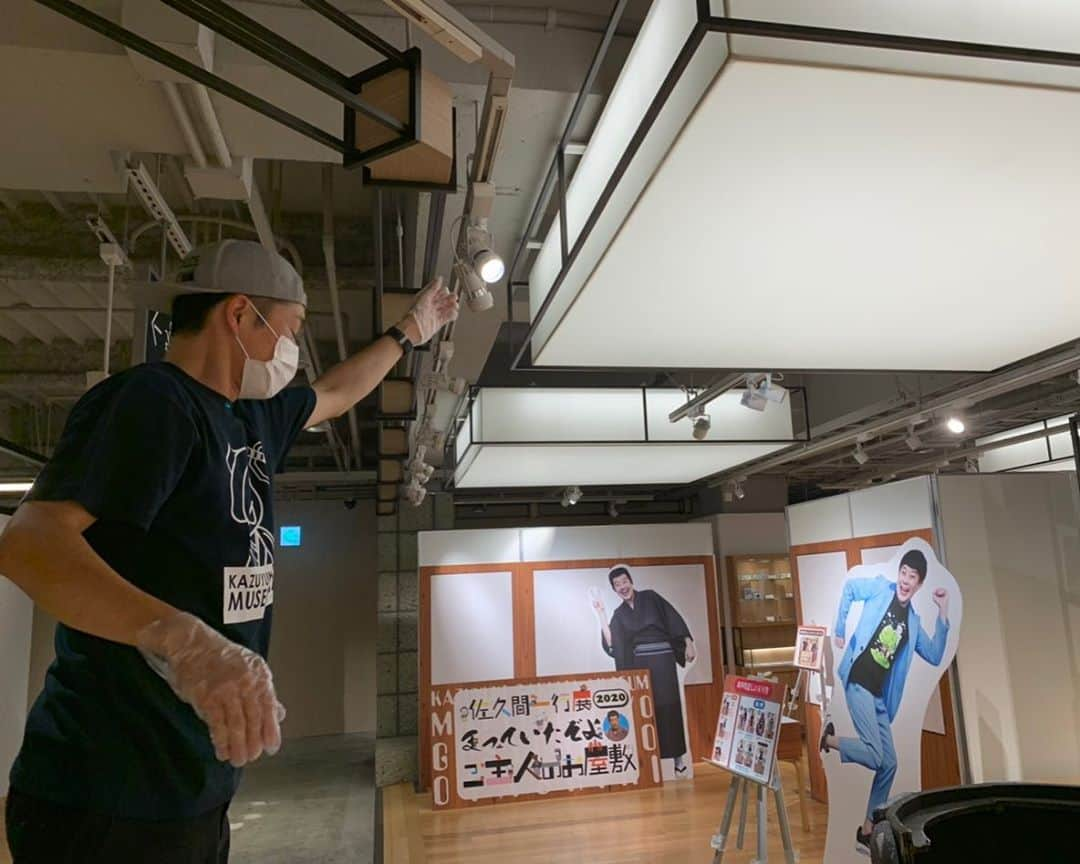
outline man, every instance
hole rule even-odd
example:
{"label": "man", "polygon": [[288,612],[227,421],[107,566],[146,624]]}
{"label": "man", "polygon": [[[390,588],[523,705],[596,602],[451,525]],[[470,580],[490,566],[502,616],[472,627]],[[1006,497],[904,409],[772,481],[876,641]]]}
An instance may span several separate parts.
{"label": "man", "polygon": [[273,608],[274,523],[271,481],[299,430],[342,414],[372,391],[412,345],[425,342],[457,315],[457,300],[437,280],[420,294],[410,315],[363,351],[326,372],[314,385],[284,389],[296,373],[306,300],[301,279],[289,263],[255,243],[227,240],[198,251],[183,263],[177,284],[155,288],[153,309],[172,299],[174,335],[165,362],[136,366],[94,387],[73,409],[55,453],[0,539],[0,570],[57,619],[56,658],[27,720],[24,742],[11,774],[6,826],[15,864],[137,862],[160,864],[220,864],[228,858],[229,828],[226,811],[239,783],[241,766],[280,748],[281,708],[266,661]]}
{"label": "man", "polygon": [[603,601],[597,597],[592,604],[601,624],[602,649],[614,659],[617,670],[646,668],[650,670],[661,759],[673,759],[676,776],[686,772],[685,757],[687,750],[684,729],[680,688],[676,666],[694,662],[696,649],[685,621],[676,609],[659,594],[651,590],[635,591],[631,571],[626,566],[618,566],[609,571],[609,584],[622,601],[607,623]]}
{"label": "man", "polygon": [[837,672],[844,689],[850,715],[858,738],[837,738],[833,722],[827,722],[820,743],[821,751],[839,750],[841,762],[854,762],[874,772],[865,821],[856,831],[856,849],[868,855],[873,811],[888,800],[898,764],[890,726],[899,709],[914,652],[935,667],[944,656],[949,630],[947,592],[939,587],[931,596],[938,609],[933,638],[927,635],[911,601],[921,588],[927,575],[927,559],[922,552],[913,548],[902,556],[896,583],[882,576],[874,578],[850,578],[845,582],[836,620],[835,639],[837,647],[844,650],[846,621],[852,602],[864,603],[854,635],[848,642]]}
{"label": "man", "polygon": [[610,741],[619,742],[627,737],[629,729],[625,719],[618,711],[610,709],[603,724],[603,730]]}

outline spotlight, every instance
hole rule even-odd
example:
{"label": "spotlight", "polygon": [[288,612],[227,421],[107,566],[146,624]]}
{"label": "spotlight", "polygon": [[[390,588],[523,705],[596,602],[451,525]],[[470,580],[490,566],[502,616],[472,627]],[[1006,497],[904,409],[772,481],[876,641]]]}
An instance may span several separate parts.
{"label": "spotlight", "polygon": [[958,415],[950,415],[946,421],[945,425],[949,432],[955,435],[962,435],[966,430],[966,424],[963,418]]}
{"label": "spotlight", "polygon": [[722,490],[722,499],[724,503],[732,503],[734,496],[734,488],[732,484],[726,484]]}
{"label": "spotlight", "polygon": [[561,507],[568,508],[577,504],[583,496],[582,490],[577,486],[570,486],[563,491],[561,499]]}
{"label": "spotlight", "polygon": [[979,464],[977,459],[973,457],[967,457],[965,460],[965,473],[979,473]]}
{"label": "spotlight", "polygon": [[462,286],[462,292],[470,309],[475,312],[481,312],[490,309],[494,304],[493,295],[477,272],[463,263],[459,261],[455,266],[456,275]]}
{"label": "spotlight", "polygon": [[428,494],[426,488],[417,482],[415,476],[406,489],[405,496],[408,502],[415,507],[419,507],[423,502]]}
{"label": "spotlight", "polygon": [[617,505],[615,501],[611,501],[608,505],[607,511],[610,518],[615,519],[619,516],[619,511]]}
{"label": "spotlight", "polygon": [[865,464],[870,460],[870,456],[866,452],[861,443],[858,443],[855,448],[852,454],[854,459],[860,466]]}
{"label": "spotlight", "polygon": [[489,284],[495,283],[502,279],[505,274],[505,265],[501,257],[492,250],[493,241],[491,235],[486,226],[486,219],[479,224],[471,226],[467,232],[468,240],[468,262],[477,276],[485,282]]}
{"label": "spotlight", "polygon": [[421,381],[422,388],[427,389],[433,389],[447,391],[457,396],[463,395],[468,388],[468,381],[464,378],[451,376],[444,372],[442,373],[432,373],[422,376]]}
{"label": "spotlight", "polygon": [[764,411],[769,401],[780,405],[786,398],[788,390],[776,382],[780,378],[774,373],[757,373],[746,377],[746,389],[741,400],[741,405],[756,411]]}
{"label": "spotlight", "polygon": [[424,460],[426,456],[427,449],[425,445],[421,444],[417,446],[413,459],[408,463],[407,467],[411,476],[411,480],[413,484],[422,485],[428,483],[434,474],[435,470],[434,465],[426,464]]}
{"label": "spotlight", "polygon": [[733,492],[736,499],[742,501],[745,497],[745,490],[740,480],[735,480],[733,487]]}
{"label": "spotlight", "polygon": [[914,452],[920,451],[924,447],[923,443],[914,426],[908,428],[908,434],[905,440],[906,445]]}
{"label": "spotlight", "polygon": [[704,406],[698,406],[688,416],[692,424],[692,435],[695,440],[704,440],[708,435],[711,428],[711,418],[709,414],[705,412]]}

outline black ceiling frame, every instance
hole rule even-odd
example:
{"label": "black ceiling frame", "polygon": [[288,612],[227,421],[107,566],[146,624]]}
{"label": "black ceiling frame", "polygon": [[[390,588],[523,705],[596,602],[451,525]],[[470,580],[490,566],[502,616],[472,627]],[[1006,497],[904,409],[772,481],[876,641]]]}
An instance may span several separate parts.
{"label": "black ceiling frame", "polygon": [[[307,6],[388,58],[357,76],[346,76],[221,0],[161,0],[166,5],[209,28],[280,69],[343,104],[346,128],[355,128],[355,117],[362,114],[397,134],[396,138],[380,146],[361,151],[346,137],[338,137],[252,93],[71,0],[33,0],[46,7],[257,112],[342,155],[346,166],[359,165],[415,143],[418,139],[419,49],[401,52],[324,0],[302,0]],[[404,68],[411,77],[410,119],[404,122],[360,98],[357,80],[365,78],[374,68],[382,72]]]}
{"label": "black ceiling frame", "polygon": [[[711,15],[711,0],[697,0],[698,20],[625,149],[570,249],[566,249],[565,183],[563,179],[565,149],[584,100],[606,54],[625,5],[621,0],[615,6],[562,136],[507,273],[507,293],[510,333],[511,372],[667,372],[667,367],[583,366],[545,366],[532,364],[532,343],[539,327],[609,201],[689,63],[708,33],[716,33],[942,55],[1080,68],[1080,53],[813,26]],[[562,264],[516,351],[513,336],[513,306],[516,289],[528,287],[528,282],[516,279],[517,268],[524,260],[535,229],[553,194],[557,197],[557,213],[562,245]],[[832,371],[807,369],[802,372]]]}

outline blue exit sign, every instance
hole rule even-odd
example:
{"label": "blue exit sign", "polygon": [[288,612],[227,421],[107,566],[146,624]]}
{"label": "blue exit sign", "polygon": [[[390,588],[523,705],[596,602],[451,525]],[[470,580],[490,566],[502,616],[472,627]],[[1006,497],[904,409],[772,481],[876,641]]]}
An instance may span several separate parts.
{"label": "blue exit sign", "polygon": [[283,547],[297,547],[301,546],[301,539],[302,533],[301,526],[281,526],[280,531],[280,545]]}

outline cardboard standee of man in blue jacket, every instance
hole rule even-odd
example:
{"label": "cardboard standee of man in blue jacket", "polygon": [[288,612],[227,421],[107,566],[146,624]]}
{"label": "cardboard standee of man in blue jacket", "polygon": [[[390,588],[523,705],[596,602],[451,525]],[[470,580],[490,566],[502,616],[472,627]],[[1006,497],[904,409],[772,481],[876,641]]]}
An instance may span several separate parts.
{"label": "cardboard standee of man in blue jacket", "polygon": [[[913,548],[902,557],[896,583],[881,575],[873,578],[849,578],[844,584],[835,627],[835,644],[845,651],[837,671],[858,738],[837,738],[833,722],[826,723],[819,747],[825,754],[836,748],[842,761],[860,764],[874,772],[865,821],[856,831],[857,849],[868,854],[873,810],[887,802],[898,765],[890,726],[898,713],[914,652],[934,667],[942,662],[949,634],[948,595],[943,587],[934,591],[933,600],[939,611],[932,638],[926,633],[911,601],[925,581],[928,561],[922,552]],[[851,604],[862,601],[863,605],[858,624],[851,639],[845,641],[846,623]]]}

